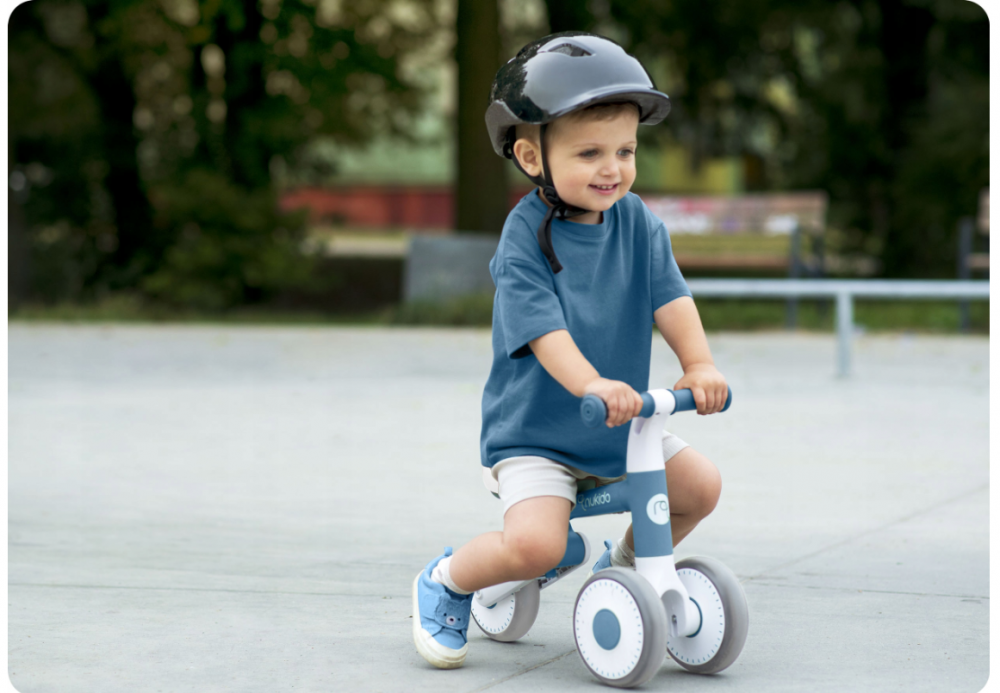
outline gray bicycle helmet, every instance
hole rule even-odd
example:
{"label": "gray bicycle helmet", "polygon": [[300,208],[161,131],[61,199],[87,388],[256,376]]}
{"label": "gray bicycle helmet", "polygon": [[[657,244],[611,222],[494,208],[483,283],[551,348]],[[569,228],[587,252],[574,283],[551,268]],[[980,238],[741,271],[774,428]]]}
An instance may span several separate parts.
{"label": "gray bicycle helmet", "polygon": [[[485,118],[492,145],[497,154],[511,159],[517,168],[542,189],[542,193],[552,206],[546,214],[538,230],[538,241],[554,273],[562,270],[551,243],[551,222],[553,218],[565,219],[588,211],[568,205],[560,199],[548,173],[545,158],[545,134],[547,124],[566,114],[595,104],[607,102],[633,102],[639,107],[639,123],[649,125],[660,123],[670,111],[669,96],[658,91],[642,64],[611,39],[583,32],[563,32],[544,37],[528,44],[499,70],[491,89],[490,102]],[[540,125],[542,176],[530,176],[520,165],[513,153],[515,125],[531,124]]]}

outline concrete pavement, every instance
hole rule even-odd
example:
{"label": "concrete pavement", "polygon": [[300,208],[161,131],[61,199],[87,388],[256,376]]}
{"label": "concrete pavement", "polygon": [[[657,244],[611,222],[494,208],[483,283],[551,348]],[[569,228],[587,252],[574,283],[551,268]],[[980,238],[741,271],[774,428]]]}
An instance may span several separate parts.
{"label": "concrete pavement", "polygon": [[[68,326],[12,323],[8,335],[8,673],[19,691],[558,691],[599,690],[575,652],[570,625],[573,599],[586,574],[574,575],[543,593],[539,618],[528,636],[512,646],[489,642],[472,626],[468,662],[460,671],[434,671],[416,654],[411,638],[409,587],[414,575],[433,555],[501,525],[499,503],[482,488],[478,463],[479,403],[490,362],[490,335],[484,330],[198,326]],[[720,507],[677,549],[678,556],[708,554],[726,562],[743,581],[751,609],[750,635],[741,659],[721,676],[701,677],[685,673],[668,659],[645,691],[979,691],[988,680],[989,340],[979,337],[862,336],[856,342],[854,378],[833,377],[834,336],[778,333],[709,335],[717,363],[735,390],[734,407],[723,416],[675,416],[670,427],[717,463],[725,481]],[[676,360],[658,337],[654,342],[652,385],[670,387],[680,375]],[[626,521],[615,515],[578,522],[593,543],[622,534]]]}

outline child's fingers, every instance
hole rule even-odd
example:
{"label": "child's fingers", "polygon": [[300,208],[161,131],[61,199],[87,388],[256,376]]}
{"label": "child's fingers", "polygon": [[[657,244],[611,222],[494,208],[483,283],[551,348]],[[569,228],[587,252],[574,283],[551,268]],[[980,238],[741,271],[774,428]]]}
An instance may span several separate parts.
{"label": "child's fingers", "polygon": [[717,403],[716,412],[721,412],[725,405],[726,401],[728,397],[728,388],[723,384],[717,391]]}
{"label": "child's fingers", "polygon": [[607,411],[606,425],[610,428],[625,424],[640,413],[643,405],[642,399],[637,392],[623,383],[620,387],[604,398]]}
{"label": "child's fingers", "polygon": [[613,393],[607,397],[606,402],[608,412],[607,425],[610,429],[617,425],[619,404],[618,403],[618,399]]}
{"label": "child's fingers", "polygon": [[696,410],[698,414],[706,414],[706,394],[704,389],[700,387],[695,386],[691,388],[692,394],[694,398],[696,406]]}
{"label": "child's fingers", "polygon": [[619,395],[619,414],[617,422],[617,425],[621,425],[628,421],[631,417],[630,413],[631,409],[627,392],[621,392]]}
{"label": "child's fingers", "polygon": [[627,393],[620,391],[608,399],[609,403],[614,402],[613,406],[609,404],[609,412],[608,423],[609,427],[613,427],[621,425],[631,419],[630,409]]}
{"label": "child's fingers", "polygon": [[712,388],[708,388],[705,390],[706,400],[705,414],[710,414],[716,412],[716,391]]}
{"label": "child's fingers", "polygon": [[621,418],[620,425],[631,419],[632,403],[630,395],[627,391],[623,390],[621,394]]}

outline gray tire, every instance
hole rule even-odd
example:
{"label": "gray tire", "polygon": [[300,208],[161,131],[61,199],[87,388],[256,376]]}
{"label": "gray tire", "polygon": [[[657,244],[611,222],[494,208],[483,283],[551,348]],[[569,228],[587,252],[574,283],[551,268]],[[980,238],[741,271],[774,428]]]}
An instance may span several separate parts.
{"label": "gray tire", "polygon": [[538,614],[540,599],[540,589],[537,581],[533,580],[509,597],[490,607],[482,606],[473,598],[472,615],[479,628],[491,639],[502,642],[512,642],[524,636],[530,629]]}
{"label": "gray tire", "polygon": [[608,568],[594,574],[585,582],[578,595],[574,611],[574,632],[577,649],[584,663],[594,676],[604,684],[622,688],[638,687],[654,676],[664,661],[668,631],[666,612],[656,592],[646,579],[634,571],[617,568]]}
{"label": "gray tire", "polygon": [[694,635],[668,638],[667,649],[671,657],[686,670],[702,674],[714,674],[727,668],[739,657],[746,640],[749,624],[749,613],[745,593],[735,574],[720,561],[705,557],[691,557],[676,563],[678,575],[702,614],[701,628]]}

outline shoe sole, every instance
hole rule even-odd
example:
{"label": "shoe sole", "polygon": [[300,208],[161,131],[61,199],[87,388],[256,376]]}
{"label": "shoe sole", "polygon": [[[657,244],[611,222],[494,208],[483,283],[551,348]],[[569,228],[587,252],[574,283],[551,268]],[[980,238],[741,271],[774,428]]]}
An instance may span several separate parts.
{"label": "shoe sole", "polygon": [[441,669],[452,669],[461,667],[465,660],[468,648],[467,642],[459,651],[444,647],[435,641],[428,631],[421,627],[418,596],[418,588],[421,572],[414,580],[412,590],[413,614],[413,635],[416,648],[419,654],[432,665]]}

